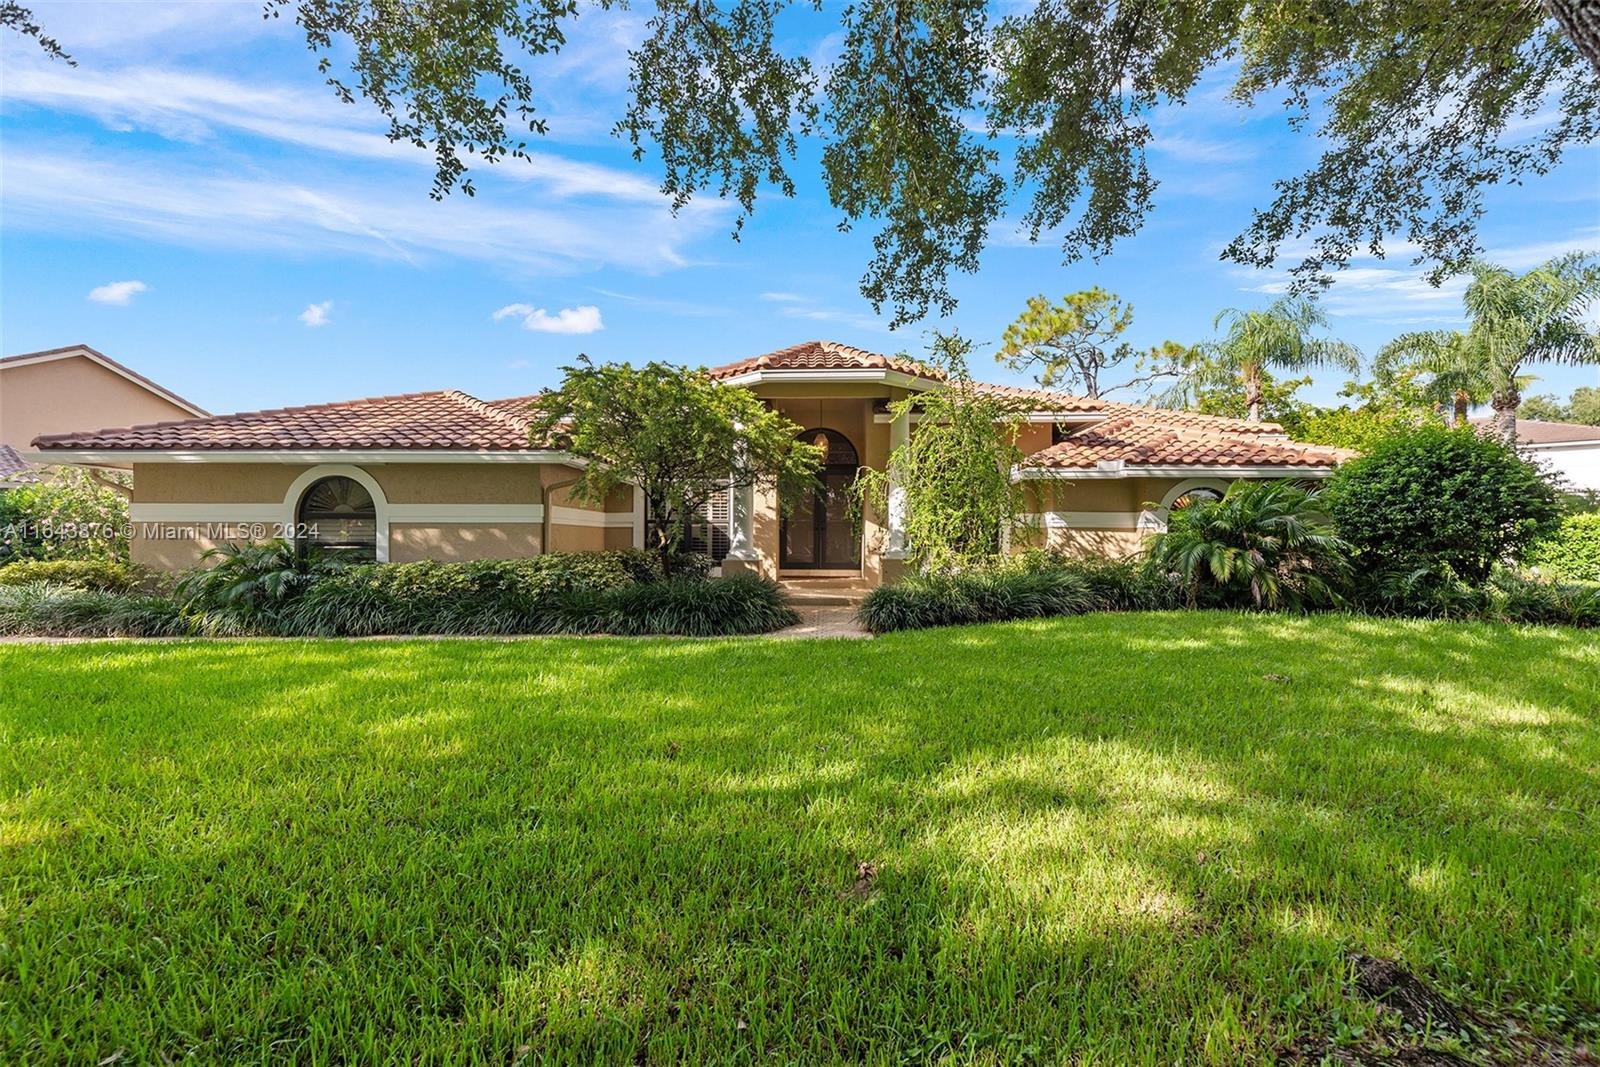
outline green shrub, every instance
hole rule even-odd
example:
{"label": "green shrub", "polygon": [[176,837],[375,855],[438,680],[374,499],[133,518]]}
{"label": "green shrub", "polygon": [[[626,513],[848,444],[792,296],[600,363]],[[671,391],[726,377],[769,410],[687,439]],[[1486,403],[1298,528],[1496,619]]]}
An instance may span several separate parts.
{"label": "green shrub", "polygon": [[636,584],[605,591],[579,590],[566,594],[535,618],[542,633],[599,633],[630,636],[656,634],[704,637],[766,633],[798,623],[800,617],[789,607],[780,588],[773,582],[749,574],[710,581],[687,578],[672,578],[657,582]]}
{"label": "green shrub", "polygon": [[1221,500],[1199,500],[1171,514],[1168,530],[1152,539],[1147,565],[1158,571],[1174,575],[1188,592],[1192,605],[1302,609],[1337,605],[1343,601],[1342,591],[1350,575],[1348,545],[1336,536],[1322,509],[1321,492],[1281,480],[1260,481],[1238,480],[1231,485]]}
{"label": "green shrub", "polygon": [[1465,620],[1485,617],[1489,607],[1489,594],[1483,586],[1464,581],[1446,568],[1407,567],[1401,566],[1360,572],[1355,584],[1355,607],[1366,613],[1385,616]]}
{"label": "green shrub", "polygon": [[1116,611],[1165,610],[1184,606],[1183,587],[1175,577],[1149,565],[1145,560],[1112,559],[1100,556],[1081,556],[1042,551],[1035,549],[1016,557],[1010,565],[1030,570],[1063,570],[1077,574],[1086,581],[1095,605],[1094,610]]}
{"label": "green shrub", "polygon": [[1556,492],[1539,471],[1504,443],[1469,428],[1422,427],[1381,440],[1365,455],[1341,466],[1329,489],[1331,511],[1341,537],[1351,545],[1363,570],[1402,573],[1438,571],[1444,566],[1468,582],[1483,583],[1497,563],[1515,558],[1553,530],[1561,514]]}
{"label": "green shrub", "polygon": [[1498,573],[1491,584],[1494,595],[1493,610],[1498,618],[1508,622],[1568,625],[1578,627],[1600,627],[1600,584],[1576,584],[1526,579],[1509,573]]}
{"label": "green shrub", "polygon": [[127,559],[128,502],[124,495],[99,482],[87,471],[65,467],[52,469],[44,479],[9,490],[0,490],[0,564],[22,559]]}
{"label": "green shrub", "polygon": [[13,636],[126,637],[162,637],[187,635],[202,631],[202,621],[185,613],[170,597],[132,595],[101,590],[71,589],[63,586],[38,583],[0,586],[0,635]]}
{"label": "green shrub", "polygon": [[225,618],[242,628],[272,628],[271,616],[283,609],[325,576],[339,572],[345,565],[338,555],[280,539],[265,542],[223,545],[203,553],[201,566],[184,574],[174,586],[178,599],[192,612]]}
{"label": "green shrub", "polygon": [[1038,617],[1083,614],[1101,607],[1089,577],[1064,567],[1035,567],[1002,564],[959,572],[910,576],[899,583],[875,588],[862,600],[857,619],[872,633]]}
{"label": "green shrub", "polygon": [[0,586],[43,583],[77,589],[116,592],[129,592],[148,579],[144,571],[129,564],[109,559],[78,560],[70,559],[38,560],[28,559],[0,566]]}
{"label": "green shrub", "polygon": [[1540,576],[1559,580],[1600,582],[1600,513],[1586,513],[1566,516],[1552,535],[1532,546],[1526,557],[1526,562],[1536,569]]}
{"label": "green shrub", "polygon": [[563,598],[587,592],[604,592],[661,581],[661,563],[658,554],[633,549],[594,553],[556,553],[516,560],[487,560],[458,563],[424,561],[402,564],[369,564],[345,568],[312,584],[299,598],[279,610],[276,625],[282,632],[307,635],[446,634],[507,634],[545,631],[535,618],[556,608]]}

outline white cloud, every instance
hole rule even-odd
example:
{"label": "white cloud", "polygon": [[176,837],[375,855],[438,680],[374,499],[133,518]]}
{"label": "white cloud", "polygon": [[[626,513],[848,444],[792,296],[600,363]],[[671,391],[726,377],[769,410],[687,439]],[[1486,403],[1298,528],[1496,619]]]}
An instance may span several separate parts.
{"label": "white cloud", "polygon": [[719,212],[685,210],[674,217],[665,201],[596,205],[577,213],[525,188],[481,187],[477,197],[431,201],[412,173],[392,179],[343,169],[324,178],[303,164],[273,172],[258,166],[234,171],[227,162],[208,157],[203,166],[184,165],[167,154],[125,154],[113,161],[105,153],[61,154],[39,144],[8,143],[4,195],[7,226],[61,233],[84,231],[156,237],[185,245],[353,252],[417,264],[437,253],[538,272],[565,272],[609,266],[652,272],[686,265],[676,246],[711,230]]}
{"label": "white cloud", "polygon": [[[1404,258],[1417,255],[1418,247],[1409,241],[1397,241],[1387,245],[1385,259],[1365,254],[1352,257],[1350,267],[1332,274],[1332,284],[1319,296],[1322,305],[1331,316],[1362,318],[1389,326],[1438,325],[1459,324],[1465,320],[1462,299],[1470,279],[1465,274],[1446,278],[1437,287],[1429,282],[1430,264],[1413,264]],[[1526,270],[1559,255],[1576,250],[1600,254],[1600,226],[1576,229],[1568,239],[1508,245],[1490,245],[1483,258],[1513,270]],[[1292,280],[1287,268],[1262,271],[1238,268],[1232,272],[1247,284],[1240,285],[1241,291],[1275,295],[1288,292]],[[1309,239],[1285,243],[1278,260],[1288,266],[1299,262],[1313,247]]]}
{"label": "white cloud", "polygon": [[493,313],[492,318],[497,322],[507,318],[519,318],[525,329],[540,332],[577,335],[594,333],[604,329],[601,313],[597,306],[583,305],[572,308],[561,309],[553,314],[542,308],[535,308],[528,304],[518,303],[504,306]]}
{"label": "white cloud", "polygon": [[760,294],[760,299],[771,302],[786,303],[796,303],[801,302],[805,299],[801,295],[788,292],[764,292]]}
{"label": "white cloud", "polygon": [[311,304],[298,316],[299,320],[307,326],[312,328],[324,326],[329,322],[329,314],[334,303],[330,300]]}
{"label": "white cloud", "polygon": [[134,295],[147,291],[148,287],[144,282],[137,280],[124,280],[110,283],[93,288],[88,294],[88,299],[95,302],[118,305],[128,305]]}
{"label": "white cloud", "polygon": [[[118,131],[146,130],[173,142],[200,143],[214,140],[219,130],[230,130],[335,155],[432,167],[432,153],[389,140],[380,117],[367,104],[344,105],[329,91],[262,82],[252,83],[215,75],[155,67],[71,68],[37,59],[15,63],[7,72],[4,102],[9,109],[24,104],[87,115]],[[639,173],[564,158],[558,154],[534,151],[526,159],[472,168],[480,183],[491,174],[499,180],[539,183],[546,194],[557,197],[588,197],[655,204],[664,198],[655,183]]]}

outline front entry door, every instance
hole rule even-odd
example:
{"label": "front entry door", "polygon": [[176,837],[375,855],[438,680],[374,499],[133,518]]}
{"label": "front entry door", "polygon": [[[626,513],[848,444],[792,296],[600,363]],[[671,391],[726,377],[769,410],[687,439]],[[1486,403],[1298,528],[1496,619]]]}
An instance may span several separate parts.
{"label": "front entry door", "polygon": [[780,527],[780,567],[796,569],[860,569],[860,540],[858,527],[851,515],[850,490],[859,470],[854,449],[842,435],[830,430],[809,430],[800,436],[805,440],[813,440],[827,449],[825,465],[818,473],[821,489],[797,503]]}

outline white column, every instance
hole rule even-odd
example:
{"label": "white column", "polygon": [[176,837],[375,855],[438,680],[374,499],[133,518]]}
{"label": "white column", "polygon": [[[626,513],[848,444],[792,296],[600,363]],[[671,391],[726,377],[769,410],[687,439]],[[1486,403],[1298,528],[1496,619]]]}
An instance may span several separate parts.
{"label": "white column", "polygon": [[730,490],[729,531],[730,547],[726,558],[742,561],[756,561],[758,557],[753,545],[753,535],[752,531],[754,495],[753,486],[747,485]]}
{"label": "white column", "polygon": [[893,464],[896,452],[909,441],[909,412],[903,412],[890,423],[889,438],[890,487],[888,493],[887,529],[883,559],[902,560],[908,558],[908,549],[905,536],[906,501],[904,488],[894,480]]}

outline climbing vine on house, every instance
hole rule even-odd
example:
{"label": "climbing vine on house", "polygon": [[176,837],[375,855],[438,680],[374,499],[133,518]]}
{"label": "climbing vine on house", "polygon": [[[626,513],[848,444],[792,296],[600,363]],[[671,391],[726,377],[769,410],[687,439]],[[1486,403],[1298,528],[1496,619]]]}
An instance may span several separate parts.
{"label": "climbing vine on house", "polygon": [[855,486],[856,507],[888,512],[893,489],[903,493],[903,527],[910,561],[922,572],[957,571],[999,556],[1019,524],[1022,496],[1011,474],[1024,457],[1017,443],[1023,413],[1018,405],[980,390],[967,373],[967,359],[973,345],[958,335],[936,335],[929,362],[945,374],[944,385],[890,404],[890,413],[897,418],[914,416],[917,420],[907,442],[891,452],[886,470],[862,469]]}

